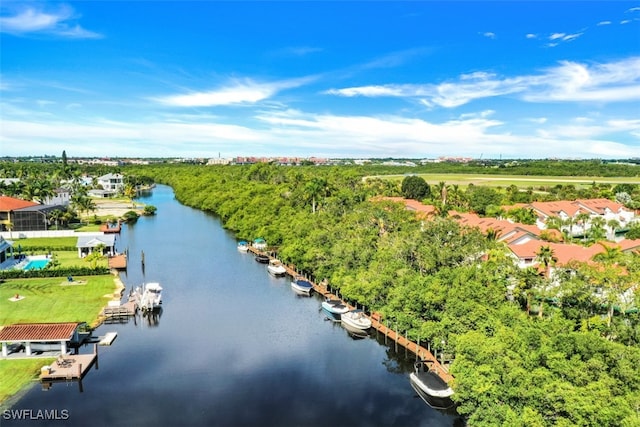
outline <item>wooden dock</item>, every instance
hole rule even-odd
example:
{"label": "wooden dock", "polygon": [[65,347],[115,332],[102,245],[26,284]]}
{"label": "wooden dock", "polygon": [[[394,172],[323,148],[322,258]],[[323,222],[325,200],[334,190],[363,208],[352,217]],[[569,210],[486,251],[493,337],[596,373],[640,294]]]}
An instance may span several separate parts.
{"label": "wooden dock", "polygon": [[[431,352],[429,349],[424,347],[391,329],[384,324],[381,317],[378,313],[374,313],[369,317],[372,323],[372,327],[385,336],[385,338],[394,342],[416,355],[418,359],[425,360],[432,362],[430,368],[448,383],[453,380],[453,376],[448,372],[447,368],[443,366]],[[314,291],[326,298],[327,297],[338,298],[328,290],[326,284],[322,283],[316,283],[309,279],[307,279],[313,286]],[[295,277],[300,275],[294,266],[284,264],[288,275]],[[268,253],[257,250],[250,246],[249,251],[255,255],[267,255],[272,258]],[[343,301],[344,304],[351,309],[357,308]]]}
{"label": "wooden dock", "polygon": [[60,380],[70,381],[73,380],[81,380],[97,361],[98,356],[97,352],[97,348],[94,344],[94,354],[88,354],[68,355],[60,356],[67,362],[63,364],[58,364],[57,361],[48,366],[46,366],[41,369],[40,380],[44,382],[48,382]]}
{"label": "wooden dock", "polygon": [[108,224],[102,224],[100,228],[100,231],[106,234],[110,234],[111,233],[116,234],[121,232],[121,224],[119,221],[116,226],[112,227]]}
{"label": "wooden dock", "polygon": [[108,265],[110,269],[122,270],[127,268],[127,258],[125,254],[118,254],[120,255],[115,255],[108,258]]}
{"label": "wooden dock", "polygon": [[104,318],[121,317],[126,317],[135,315],[137,311],[138,307],[136,301],[129,301],[123,304],[115,306],[108,306],[104,308],[101,314]]}

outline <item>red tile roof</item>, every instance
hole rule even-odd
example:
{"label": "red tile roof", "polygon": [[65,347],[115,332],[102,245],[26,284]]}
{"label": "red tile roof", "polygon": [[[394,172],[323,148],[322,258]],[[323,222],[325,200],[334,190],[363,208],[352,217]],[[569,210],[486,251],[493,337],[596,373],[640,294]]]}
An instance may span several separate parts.
{"label": "red tile roof", "polygon": [[10,197],[8,196],[0,196],[0,211],[5,212],[11,211],[15,210],[38,205],[38,203]]}
{"label": "red tile roof", "polygon": [[553,250],[553,255],[556,259],[556,265],[563,266],[568,264],[572,261],[587,262],[592,262],[592,257],[597,254],[605,250],[601,245],[593,245],[589,247],[584,247],[579,245],[569,244],[552,243],[532,240],[520,245],[509,245],[509,249],[519,258],[535,258],[537,253],[542,246],[548,246]]}
{"label": "red tile roof", "polygon": [[607,208],[614,213],[618,212],[625,207],[621,204],[605,198],[601,198],[599,199],[584,199],[576,200],[575,203],[593,211],[598,214],[606,214],[605,209]]}
{"label": "red tile roof", "polygon": [[51,341],[68,340],[72,338],[76,328],[81,324],[77,322],[70,322],[68,323],[45,323],[23,324],[16,324],[4,326],[0,331],[0,341]]}

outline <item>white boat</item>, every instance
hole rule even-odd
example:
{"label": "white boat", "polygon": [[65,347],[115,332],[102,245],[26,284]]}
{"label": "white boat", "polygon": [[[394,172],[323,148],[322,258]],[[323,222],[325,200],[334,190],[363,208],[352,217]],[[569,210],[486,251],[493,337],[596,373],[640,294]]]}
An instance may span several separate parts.
{"label": "white boat", "polygon": [[245,241],[239,241],[237,247],[238,251],[246,253],[249,249],[249,243]]}
{"label": "white boat", "polygon": [[267,244],[265,240],[262,238],[258,238],[253,241],[253,247],[258,250],[264,250],[267,248]]}
{"label": "white boat", "polygon": [[370,319],[365,315],[363,311],[359,309],[354,309],[356,310],[351,310],[341,315],[342,324],[348,327],[358,330],[366,331],[370,328],[372,324]]}
{"label": "white boat", "polygon": [[304,295],[310,295],[313,286],[311,282],[300,276],[294,279],[291,283],[291,287],[296,293]]}
{"label": "white boat", "polygon": [[271,259],[269,260],[269,264],[267,267],[268,272],[275,276],[280,276],[285,275],[287,271],[285,267],[282,263],[282,262],[276,259]]}
{"label": "white boat", "polygon": [[162,303],[162,288],[159,283],[155,282],[151,282],[144,285],[144,290],[140,298],[139,307],[144,311],[151,311],[160,308]]}
{"label": "white boat", "polygon": [[455,393],[442,378],[434,371],[430,368],[429,364],[434,362],[422,360],[414,364],[415,371],[410,374],[410,381],[411,385],[418,394],[428,405],[438,409],[446,409],[452,407],[454,404],[450,397]]}
{"label": "white boat", "polygon": [[321,304],[323,309],[334,316],[338,320],[340,320],[340,316],[345,313],[349,311],[348,306],[344,304],[341,300],[336,299],[326,298]]}

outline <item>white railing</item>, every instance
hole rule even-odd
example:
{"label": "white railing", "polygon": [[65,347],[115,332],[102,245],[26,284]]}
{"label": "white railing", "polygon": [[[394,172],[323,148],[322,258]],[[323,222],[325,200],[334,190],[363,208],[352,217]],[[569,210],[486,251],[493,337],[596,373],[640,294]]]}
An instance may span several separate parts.
{"label": "white railing", "polygon": [[91,232],[76,232],[73,230],[42,230],[38,231],[24,231],[0,232],[0,236],[7,240],[15,240],[23,238],[50,237],[64,237],[88,235],[103,235],[104,233],[99,231]]}

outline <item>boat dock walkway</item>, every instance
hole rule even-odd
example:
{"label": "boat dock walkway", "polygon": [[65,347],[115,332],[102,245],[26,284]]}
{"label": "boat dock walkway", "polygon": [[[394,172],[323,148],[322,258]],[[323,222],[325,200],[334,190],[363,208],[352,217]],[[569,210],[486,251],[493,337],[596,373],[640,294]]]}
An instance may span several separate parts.
{"label": "boat dock walkway", "polygon": [[115,306],[110,305],[104,308],[101,314],[105,318],[134,316],[137,312],[138,306],[136,301],[131,300],[123,304]]}
{"label": "boat dock walkway", "polygon": [[[378,313],[374,313],[369,317],[372,323],[372,327],[384,335],[386,339],[390,339],[414,354],[420,359],[430,362],[430,368],[441,378],[448,383],[453,380],[453,376],[448,372],[447,368],[442,365],[428,348],[423,347],[417,343],[410,340],[385,325],[382,321],[381,317]],[[310,279],[306,279],[312,284],[314,291],[326,298],[327,297],[338,298],[329,291],[324,283],[316,283]],[[294,266],[284,264],[288,275],[295,277],[300,275]],[[270,259],[274,258],[266,252],[260,251],[250,245],[249,250],[253,255],[267,255]],[[343,301],[344,304],[351,309],[357,308]]]}
{"label": "boat dock walkway", "polygon": [[57,360],[48,366],[44,366],[41,370],[40,378],[42,382],[47,382],[59,380],[81,380],[97,361],[98,356],[97,352],[97,348],[94,344],[94,350],[93,354],[64,355],[59,357],[60,363]]}

